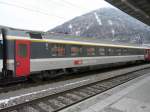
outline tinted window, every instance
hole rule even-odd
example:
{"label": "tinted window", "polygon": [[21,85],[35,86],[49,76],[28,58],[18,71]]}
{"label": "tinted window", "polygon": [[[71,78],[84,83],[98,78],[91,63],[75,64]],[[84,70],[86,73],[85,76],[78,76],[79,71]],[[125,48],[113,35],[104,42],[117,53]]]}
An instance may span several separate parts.
{"label": "tinted window", "polygon": [[77,45],[73,45],[73,47],[72,45],[70,50],[71,52],[71,56],[81,56],[82,54],[82,47]]}
{"label": "tinted window", "polygon": [[42,35],[39,33],[30,33],[30,37],[33,38],[38,39],[42,39]]}
{"label": "tinted window", "polygon": [[93,47],[88,47],[87,50],[87,55],[89,56],[93,56],[97,53],[95,53],[95,48]]}
{"label": "tinted window", "polygon": [[123,49],[122,51],[123,55],[128,55],[128,49]]}
{"label": "tinted window", "polygon": [[142,48],[140,51],[140,54],[144,54],[144,50]]}
{"label": "tinted window", "polygon": [[4,58],[3,57],[3,42],[4,41],[0,40],[0,59]]}
{"label": "tinted window", "polygon": [[28,33],[27,35],[26,31],[17,30],[13,29],[14,30],[10,29],[6,31],[8,32],[7,33],[8,35],[19,36],[24,37],[28,37]]}
{"label": "tinted window", "polygon": [[120,56],[121,55],[122,55],[121,51],[122,52],[121,48],[116,48],[116,52],[115,50],[116,55]]}
{"label": "tinted window", "polygon": [[26,57],[27,55],[27,45],[25,44],[19,44],[18,48],[19,46],[18,55],[21,57]]}
{"label": "tinted window", "polygon": [[98,50],[100,56],[104,56],[105,54],[105,48],[99,48],[99,52]]}
{"label": "tinted window", "polygon": [[66,52],[65,45],[59,44],[52,44],[51,47],[51,52],[52,56],[65,56],[66,53],[64,52]]}
{"label": "tinted window", "polygon": [[114,53],[115,49],[113,48],[108,48],[108,52],[109,56],[112,56],[116,53]]}

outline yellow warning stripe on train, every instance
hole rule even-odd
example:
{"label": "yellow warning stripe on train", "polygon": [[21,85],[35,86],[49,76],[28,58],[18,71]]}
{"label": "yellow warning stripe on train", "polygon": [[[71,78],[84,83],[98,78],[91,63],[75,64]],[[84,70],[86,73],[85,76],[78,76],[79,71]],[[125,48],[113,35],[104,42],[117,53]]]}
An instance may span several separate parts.
{"label": "yellow warning stripe on train", "polygon": [[107,44],[99,43],[81,42],[77,41],[65,40],[51,39],[33,39],[25,37],[21,37],[11,36],[7,36],[7,39],[12,40],[18,40],[16,39],[21,40],[29,40],[33,42],[43,42],[54,43],[67,44],[82,45],[93,46],[97,46],[112,47],[127,48],[131,48],[142,49],[146,49],[146,47],[131,46],[123,45],[119,45]]}

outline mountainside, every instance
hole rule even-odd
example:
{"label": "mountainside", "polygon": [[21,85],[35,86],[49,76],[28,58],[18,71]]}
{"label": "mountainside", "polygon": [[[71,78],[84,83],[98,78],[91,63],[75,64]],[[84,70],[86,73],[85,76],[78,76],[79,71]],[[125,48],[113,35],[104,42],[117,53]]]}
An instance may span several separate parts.
{"label": "mountainside", "polygon": [[[144,24],[133,18],[124,13],[119,10],[111,8],[103,8],[89,13],[75,18],[47,32],[49,33],[54,32],[56,32],[52,34],[56,34],[55,33],[62,35],[66,35],[77,36],[84,38],[88,38],[92,39],[93,38],[99,40],[105,40],[118,42],[131,43],[141,44],[142,43],[146,43],[150,42],[150,28]],[[75,38],[77,37],[73,37],[71,38]]]}

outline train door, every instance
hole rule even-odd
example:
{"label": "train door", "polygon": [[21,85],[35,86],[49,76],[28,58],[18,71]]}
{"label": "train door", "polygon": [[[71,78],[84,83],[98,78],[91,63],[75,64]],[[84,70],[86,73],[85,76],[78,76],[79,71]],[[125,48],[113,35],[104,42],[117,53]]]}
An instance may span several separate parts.
{"label": "train door", "polygon": [[16,47],[15,60],[15,72],[17,77],[26,76],[28,76],[30,73],[30,41],[28,40],[16,40],[16,44],[14,45],[16,45],[15,49]]}
{"label": "train door", "polygon": [[148,49],[146,49],[145,52],[145,60],[150,61],[150,50]]}
{"label": "train door", "polygon": [[147,49],[147,60],[150,61],[150,49]]}

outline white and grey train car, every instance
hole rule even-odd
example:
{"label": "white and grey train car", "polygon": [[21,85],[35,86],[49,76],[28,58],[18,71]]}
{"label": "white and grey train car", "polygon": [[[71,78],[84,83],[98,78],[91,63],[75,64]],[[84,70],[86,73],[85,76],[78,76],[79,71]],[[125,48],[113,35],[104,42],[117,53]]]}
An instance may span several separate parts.
{"label": "white and grey train car", "polygon": [[[97,65],[107,64],[111,63],[126,62],[141,60],[144,60],[144,56],[145,50],[147,48],[142,47],[132,46],[121,45],[105,44],[101,43],[83,42],[71,41],[65,40],[45,39],[41,34],[35,33],[31,33],[27,31],[16,30],[12,30],[8,29],[6,37],[7,43],[6,55],[7,53],[7,70],[11,72],[13,77],[19,77],[23,76],[28,77],[30,74],[44,71],[48,72],[56,70],[63,70],[75,68],[79,67],[83,67]],[[0,45],[0,59],[1,57],[0,66],[0,70],[2,70],[3,48],[3,43],[2,36],[1,34]]]}

